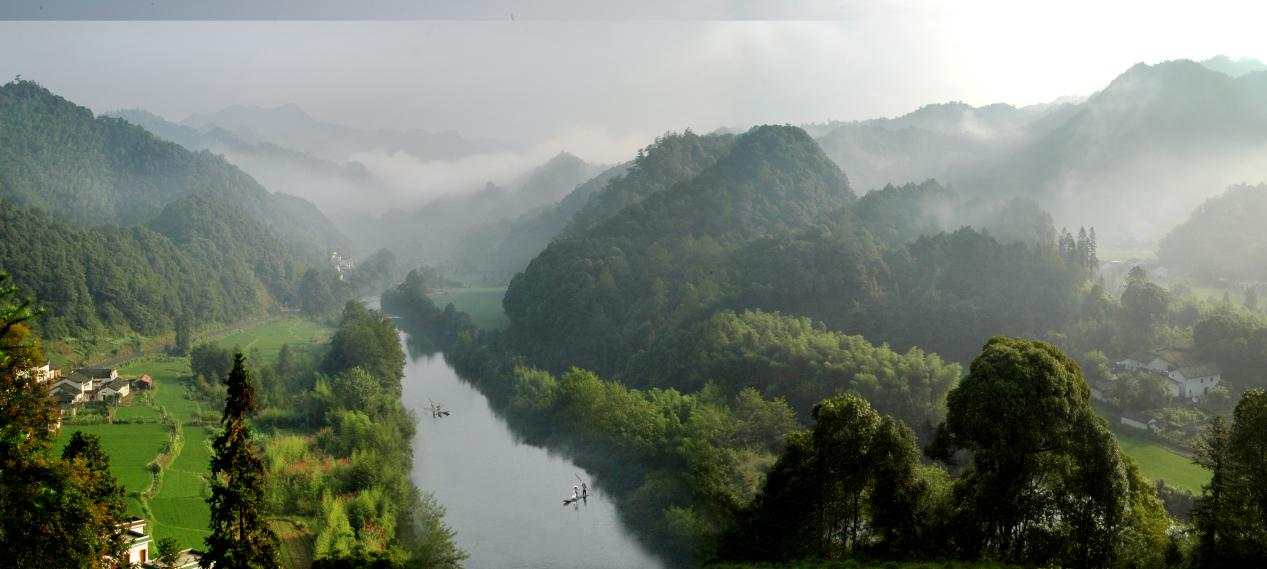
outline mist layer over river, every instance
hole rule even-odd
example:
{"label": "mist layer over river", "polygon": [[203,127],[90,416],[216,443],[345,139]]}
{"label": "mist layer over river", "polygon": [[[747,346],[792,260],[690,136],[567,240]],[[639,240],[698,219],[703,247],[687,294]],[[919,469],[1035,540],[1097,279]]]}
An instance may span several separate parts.
{"label": "mist layer over river", "polygon": [[[664,564],[640,545],[620,520],[613,503],[587,474],[564,457],[518,442],[506,423],[492,411],[486,398],[470,385],[461,381],[440,355],[409,357],[403,386],[403,402],[419,416],[418,433],[414,445],[413,481],[422,490],[429,491],[447,508],[445,522],[457,532],[456,543],[471,555],[464,565],[473,569],[516,568],[659,568]],[[570,496],[579,477],[591,485],[588,501],[565,507],[561,501]],[[432,400],[451,413],[448,417],[433,417],[429,405]]]}

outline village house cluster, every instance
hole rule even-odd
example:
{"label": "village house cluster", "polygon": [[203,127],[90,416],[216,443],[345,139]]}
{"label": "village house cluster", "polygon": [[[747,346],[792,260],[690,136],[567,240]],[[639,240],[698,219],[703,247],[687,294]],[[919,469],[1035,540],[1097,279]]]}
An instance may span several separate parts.
{"label": "village house cluster", "polygon": [[[1165,378],[1167,387],[1172,397],[1195,403],[1206,397],[1210,390],[1222,382],[1221,369],[1215,364],[1200,360],[1192,350],[1174,349],[1163,350],[1138,352],[1114,363],[1118,372],[1135,372],[1152,373]],[[1142,430],[1157,432],[1160,427],[1156,419],[1137,413],[1122,413],[1120,420],[1122,425]],[[1117,403],[1112,395],[1112,383],[1100,380],[1090,386],[1093,399],[1113,404]]]}
{"label": "village house cluster", "polygon": [[135,390],[143,390],[152,388],[152,380],[147,374],[133,379],[120,378],[116,369],[108,368],[79,368],[66,372],[47,361],[44,365],[30,369],[25,372],[41,383],[49,383],[49,397],[56,405],[63,415],[73,415],[76,406],[89,401],[115,401],[125,399]]}

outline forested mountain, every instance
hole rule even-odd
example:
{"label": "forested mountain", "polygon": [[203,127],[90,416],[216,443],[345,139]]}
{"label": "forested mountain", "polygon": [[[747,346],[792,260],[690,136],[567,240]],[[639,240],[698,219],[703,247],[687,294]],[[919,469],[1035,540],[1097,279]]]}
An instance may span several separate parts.
{"label": "forested mountain", "polygon": [[272,143],[337,163],[343,163],[356,153],[376,151],[387,153],[404,152],[420,160],[451,160],[473,154],[506,149],[502,144],[492,142],[471,140],[454,131],[430,132],[419,129],[395,130],[388,129],[361,130],[315,119],[297,105],[289,104],[274,108],[234,105],[213,113],[194,114],[180,123],[201,130],[221,128],[250,143]]}
{"label": "forested mountain", "polygon": [[132,330],[149,336],[171,330],[174,322],[183,316],[198,322],[229,322],[253,314],[271,302],[291,300],[300,268],[281,243],[264,227],[234,205],[214,196],[191,195],[168,204],[150,227],[103,225],[84,229],[41,213],[0,203],[0,266],[12,274],[14,283],[33,294],[38,305],[48,307],[49,313],[38,322],[44,338],[82,337],[108,331]]}
{"label": "forested mountain", "polygon": [[[1038,336],[1069,324],[1094,263],[1093,239],[1085,232],[1059,240],[1049,216],[1031,202],[1014,200],[992,208],[976,207],[934,181],[877,190],[855,201],[844,176],[799,128],[761,127],[734,139],[727,154],[697,175],[663,189],[663,178],[642,176],[640,164],[681,163],[699,148],[671,135],[649,149],[628,172],[590,200],[591,205],[618,185],[629,194],[650,196],[590,228],[562,234],[513,281],[504,300],[515,345],[534,362],[558,370],[574,364],[635,383],[662,376],[652,368],[675,364],[674,345],[687,344],[701,332],[692,326],[719,309],[758,309],[808,317],[839,330],[904,350],[917,347],[965,362],[989,336],[999,333]],[[632,189],[643,178],[657,191]],[[623,374],[638,367],[640,358],[657,363]]]}
{"label": "forested mountain", "polygon": [[1151,65],[1137,64],[1083,102],[1013,109],[1002,104],[976,108],[956,104],[931,106],[897,119],[845,124],[818,137],[825,150],[862,189],[935,177],[961,193],[986,203],[1024,195],[1049,210],[1060,224],[1086,224],[1102,228],[1102,241],[1120,244],[1151,242],[1182,219],[1176,212],[1189,211],[1216,188],[1267,178],[1267,91],[1267,73],[1253,72],[1234,77],[1191,61],[1181,60]]}
{"label": "forested mountain", "polygon": [[[794,127],[757,127],[737,138],[729,152],[699,174],[664,190],[642,193],[647,197],[594,226],[555,241],[512,281],[504,302],[515,335],[533,361],[552,367],[577,365],[609,374],[621,368],[624,360],[642,347],[671,321],[715,304],[720,294],[726,255],[745,242],[769,234],[807,226],[855,198],[844,175],[803,131]],[[655,147],[636,161],[625,179],[636,179],[642,165],[662,149]],[[663,149],[670,152],[681,147],[674,142]],[[652,175],[653,188],[663,179]]]}
{"label": "forested mountain", "polygon": [[112,223],[131,225],[147,222],[157,216],[167,204],[194,193],[213,194],[234,203],[285,241],[292,249],[316,260],[330,248],[346,249],[349,243],[313,205],[270,193],[249,176],[219,157],[207,152],[191,152],[174,143],[162,140],[140,127],[118,118],[94,117],[91,111],[53,94],[32,81],[13,81],[0,88],[0,198],[20,207],[37,207],[74,224],[91,226]]}
{"label": "forested mountain", "polygon": [[333,222],[350,235],[353,231],[346,213],[377,214],[382,206],[390,202],[390,189],[362,164],[353,160],[341,162],[331,161],[268,142],[248,142],[232,132],[221,128],[199,129],[171,122],[143,110],[132,109],[106,113],[143,127],[161,138],[177,143],[192,151],[206,150],[221,155],[274,192],[282,192],[313,202],[324,212],[330,212]]}
{"label": "forested mountain", "polygon": [[1158,257],[1167,267],[1178,271],[1194,273],[1202,277],[1254,282],[1267,281],[1267,227],[1263,221],[1267,216],[1267,185],[1260,184],[1256,186],[1234,186],[1221,195],[1208,200],[1193,212],[1188,220],[1174,229],[1162,240],[1158,249]]}

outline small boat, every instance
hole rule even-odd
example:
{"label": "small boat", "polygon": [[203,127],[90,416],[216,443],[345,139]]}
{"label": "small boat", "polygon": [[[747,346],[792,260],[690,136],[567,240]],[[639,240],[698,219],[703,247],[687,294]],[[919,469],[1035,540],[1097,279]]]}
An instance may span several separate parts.
{"label": "small boat", "polygon": [[580,496],[569,498],[563,500],[563,505],[569,505],[574,503],[578,501],[587,501],[587,495]]}

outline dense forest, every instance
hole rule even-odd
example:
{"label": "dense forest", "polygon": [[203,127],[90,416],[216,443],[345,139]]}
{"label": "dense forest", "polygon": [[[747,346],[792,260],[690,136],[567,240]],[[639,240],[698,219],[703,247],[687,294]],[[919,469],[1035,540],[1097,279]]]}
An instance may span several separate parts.
{"label": "dense forest", "polygon": [[267,227],[296,254],[319,259],[330,249],[351,250],[350,243],[313,204],[295,197],[270,193],[242,171],[210,152],[191,152],[174,143],[165,141],[138,126],[121,119],[104,116],[94,117],[91,111],[54,94],[34,82],[15,80],[0,87],[0,197],[16,206],[41,209],[66,222],[88,227],[106,224],[138,225],[160,216],[165,206],[193,193],[209,194],[237,204],[253,219]]}

